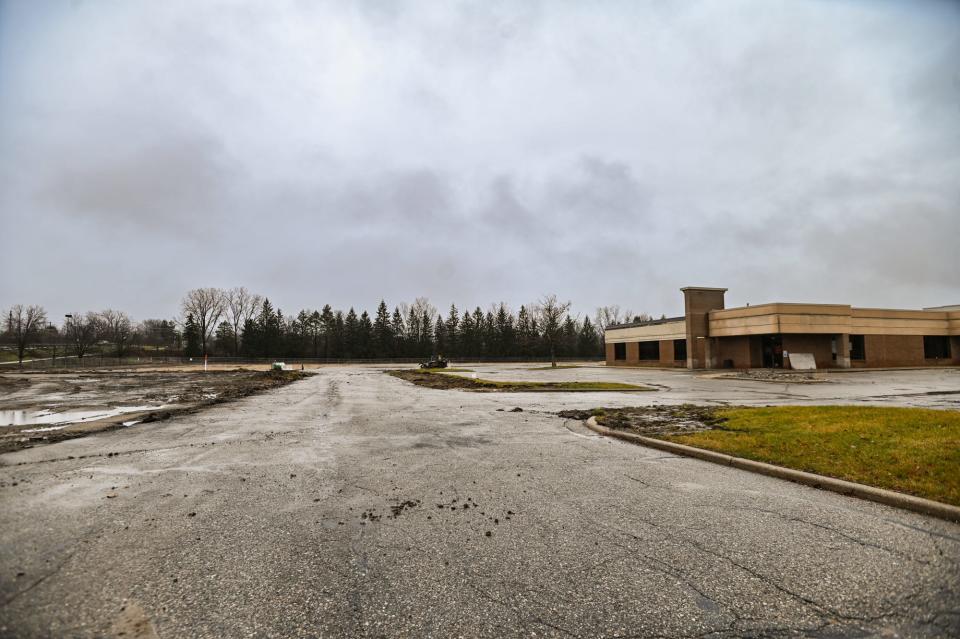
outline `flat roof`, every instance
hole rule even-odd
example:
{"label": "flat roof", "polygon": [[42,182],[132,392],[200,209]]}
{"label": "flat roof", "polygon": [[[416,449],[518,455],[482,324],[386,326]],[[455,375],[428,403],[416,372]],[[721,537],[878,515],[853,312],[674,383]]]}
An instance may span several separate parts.
{"label": "flat roof", "polygon": [[616,329],[655,325],[681,321],[685,321],[685,316],[680,316],[678,317],[664,318],[653,320],[649,320],[638,322],[631,322],[612,325],[607,326],[605,330],[609,330]]}

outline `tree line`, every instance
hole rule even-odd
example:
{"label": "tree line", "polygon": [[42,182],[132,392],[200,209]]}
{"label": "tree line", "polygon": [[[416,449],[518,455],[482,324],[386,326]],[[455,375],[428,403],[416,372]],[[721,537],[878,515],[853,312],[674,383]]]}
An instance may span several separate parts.
{"label": "tree line", "polygon": [[127,314],[113,309],[67,314],[59,327],[51,324],[42,306],[14,305],[5,313],[3,340],[15,347],[20,362],[31,344],[58,343],[79,359],[94,350],[120,357],[133,353],[170,353],[189,357],[212,356],[354,359],[423,358],[439,355],[458,359],[479,358],[580,357],[603,357],[603,328],[627,320],[650,319],[644,314],[622,313],[616,305],[598,308],[594,319],[571,315],[569,303],[549,294],[515,312],[502,302],[486,309],[460,310],[454,303],[443,314],[424,297],[389,308],[382,299],[373,314],[352,307],[345,311],[325,305],[318,309],[302,309],[295,315],[286,315],[266,298],[241,287],[231,289],[201,288],[190,290],[182,299],[179,319],[149,319],[135,324]]}

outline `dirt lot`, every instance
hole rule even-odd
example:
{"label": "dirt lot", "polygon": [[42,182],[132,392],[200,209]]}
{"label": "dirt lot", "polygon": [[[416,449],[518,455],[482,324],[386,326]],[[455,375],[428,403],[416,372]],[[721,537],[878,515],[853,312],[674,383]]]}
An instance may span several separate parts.
{"label": "dirt lot", "polygon": [[227,401],[291,383],[309,374],[298,371],[200,370],[170,371],[130,369],[124,370],[8,373],[0,376],[0,452],[81,436],[104,430],[167,419],[176,414]]}
{"label": "dirt lot", "polygon": [[615,382],[591,381],[494,381],[475,377],[465,377],[455,373],[456,369],[446,372],[403,369],[388,371],[388,374],[420,386],[434,389],[453,390],[463,390],[477,392],[547,392],[652,391],[651,387]]}

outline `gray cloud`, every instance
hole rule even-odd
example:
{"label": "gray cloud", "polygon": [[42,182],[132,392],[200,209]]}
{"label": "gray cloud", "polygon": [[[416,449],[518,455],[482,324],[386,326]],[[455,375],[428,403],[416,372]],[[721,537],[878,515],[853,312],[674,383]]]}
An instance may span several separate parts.
{"label": "gray cloud", "polygon": [[267,294],[286,310],[323,304],[365,307],[427,295],[440,307],[505,300],[515,308],[551,290],[572,299],[581,313],[607,302],[655,313],[680,311],[680,285],[729,285],[730,303],[803,300],[910,307],[958,301],[960,217],[960,7],[947,2],[699,2],[641,5],[634,3],[301,3],[292,1],[215,8],[194,3],[4,3],[0,14],[0,230],[4,237],[42,237],[51,250],[40,253],[34,241],[9,241],[0,257],[0,304],[43,303],[54,312],[106,306],[125,307],[138,317],[169,315],[187,288],[242,284]]}

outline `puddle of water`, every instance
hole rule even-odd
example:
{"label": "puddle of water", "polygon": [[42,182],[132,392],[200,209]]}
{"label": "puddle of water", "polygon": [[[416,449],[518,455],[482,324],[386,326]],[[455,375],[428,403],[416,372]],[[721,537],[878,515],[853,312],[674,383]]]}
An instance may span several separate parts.
{"label": "puddle of water", "polygon": [[59,430],[65,428],[68,424],[53,426],[37,428],[29,429],[25,429],[19,432],[27,433],[31,433],[52,431]]}
{"label": "puddle of water", "polygon": [[[162,409],[168,405],[158,406],[122,406],[106,409],[79,411],[53,412],[49,410],[0,410],[0,426],[41,425],[57,425],[61,428],[69,424],[95,420],[133,412]],[[33,429],[28,432],[38,432],[42,430],[54,430],[55,428]]]}

